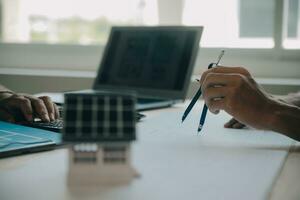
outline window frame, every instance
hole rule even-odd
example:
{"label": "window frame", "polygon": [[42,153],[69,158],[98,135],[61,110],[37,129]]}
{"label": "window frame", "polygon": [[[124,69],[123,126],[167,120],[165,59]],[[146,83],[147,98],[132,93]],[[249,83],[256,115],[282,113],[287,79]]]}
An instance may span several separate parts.
{"label": "window frame", "polygon": [[[0,73],[2,68],[19,68],[65,70],[92,71],[96,72],[100,62],[104,49],[104,45],[87,45],[53,44],[36,44],[8,43],[0,43]],[[284,17],[284,11],[287,1],[283,0],[275,0],[275,9],[274,38],[274,48],[263,49],[245,48],[225,48],[227,51],[222,62],[231,65],[239,65],[248,66],[251,72],[260,77],[277,77],[300,78],[299,64],[300,58],[300,49],[283,49],[284,24],[286,19]],[[157,0],[158,9],[159,25],[174,24],[181,24],[184,0]],[[200,47],[199,53],[194,72],[194,74],[198,74],[205,69],[205,65],[213,60],[219,53],[222,48],[204,47]],[[174,5],[174,11],[170,10],[168,5]],[[288,70],[282,71],[283,67]]]}

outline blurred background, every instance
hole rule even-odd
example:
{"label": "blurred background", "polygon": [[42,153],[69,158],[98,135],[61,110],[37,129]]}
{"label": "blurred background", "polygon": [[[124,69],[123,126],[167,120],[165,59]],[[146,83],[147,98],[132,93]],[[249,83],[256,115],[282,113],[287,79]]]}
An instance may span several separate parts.
{"label": "blurred background", "polygon": [[193,93],[198,86],[194,80],[201,75],[208,63],[215,60],[221,49],[225,49],[226,53],[221,64],[229,66],[245,66],[270,93],[282,94],[300,90],[300,0],[228,0],[224,1],[216,0],[0,0],[0,82],[13,90],[31,93],[50,91],[55,92],[90,88],[95,77],[111,26],[116,25],[132,26],[145,25],[187,25],[204,26],[204,30],[200,45],[200,49],[194,72],[189,94]]}

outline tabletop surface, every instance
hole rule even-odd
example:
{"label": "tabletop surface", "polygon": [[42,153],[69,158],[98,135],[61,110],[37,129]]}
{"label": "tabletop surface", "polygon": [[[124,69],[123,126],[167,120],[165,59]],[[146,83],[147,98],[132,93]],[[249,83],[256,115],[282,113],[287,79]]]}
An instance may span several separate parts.
{"label": "tabletop surface", "polygon": [[290,148],[294,141],[277,133],[250,129],[236,130],[223,128],[223,124],[231,117],[224,113],[214,115],[209,113],[204,127],[201,133],[197,135],[197,128],[202,105],[201,101],[181,125],[181,116],[186,105],[178,105],[172,108],[144,112],[147,116],[143,121],[137,124],[137,141],[132,144],[132,164],[141,175],[127,184],[98,186],[71,186],[67,185],[68,161],[68,154],[66,148],[51,151],[3,159],[0,160],[0,199],[8,200],[13,199],[31,200],[38,199],[103,199],[107,200],[114,199],[131,200],[150,199],[231,199],[268,199],[287,156]]}

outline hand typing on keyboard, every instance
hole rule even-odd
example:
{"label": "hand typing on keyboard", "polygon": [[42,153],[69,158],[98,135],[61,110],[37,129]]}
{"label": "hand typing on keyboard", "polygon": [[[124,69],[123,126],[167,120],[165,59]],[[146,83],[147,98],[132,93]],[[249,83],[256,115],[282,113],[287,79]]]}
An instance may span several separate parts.
{"label": "hand typing on keyboard", "polygon": [[[23,125],[32,127],[47,130],[57,132],[61,132],[61,131],[63,128],[63,120],[61,119],[57,119],[53,121],[49,122],[44,122],[39,119],[35,119],[33,122],[25,123],[21,124]],[[143,118],[145,117],[145,115],[140,113],[136,113],[136,120],[139,121]]]}
{"label": "hand typing on keyboard", "polygon": [[36,120],[33,122],[21,124],[23,125],[32,127],[46,130],[57,132],[61,132],[61,131],[63,127],[63,120],[61,119],[56,119],[56,120],[49,122],[44,122],[40,120]]}
{"label": "hand typing on keyboard", "polygon": [[35,117],[40,118],[44,122],[48,122],[53,121],[59,118],[59,112],[57,106],[53,103],[49,97],[45,96],[39,97],[35,97],[31,95],[27,94],[21,94],[13,92],[0,85],[0,120],[14,123],[18,123],[23,121],[32,122]]}

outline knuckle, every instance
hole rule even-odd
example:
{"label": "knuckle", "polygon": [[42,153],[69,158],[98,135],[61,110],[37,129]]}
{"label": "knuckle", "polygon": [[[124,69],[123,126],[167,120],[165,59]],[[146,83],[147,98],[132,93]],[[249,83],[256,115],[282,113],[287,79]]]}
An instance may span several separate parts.
{"label": "knuckle", "polygon": [[36,111],[37,113],[43,115],[48,114],[47,110],[43,108],[38,108]]}
{"label": "knuckle", "polygon": [[23,95],[17,94],[15,94],[13,95],[9,98],[21,101],[25,99],[26,99]]}
{"label": "knuckle", "polygon": [[51,98],[48,96],[42,96],[38,98],[42,100],[45,101],[51,101]]}
{"label": "knuckle", "polygon": [[30,100],[26,98],[22,97],[23,98],[19,98],[19,100],[22,105],[26,105],[30,104]]}
{"label": "knuckle", "polygon": [[35,104],[39,105],[39,106],[44,104],[44,101],[41,99],[37,99],[39,98],[33,100]]}
{"label": "knuckle", "polygon": [[246,76],[249,76],[250,75],[249,71],[245,68],[241,66],[238,66],[237,68],[240,72],[242,74]]}

